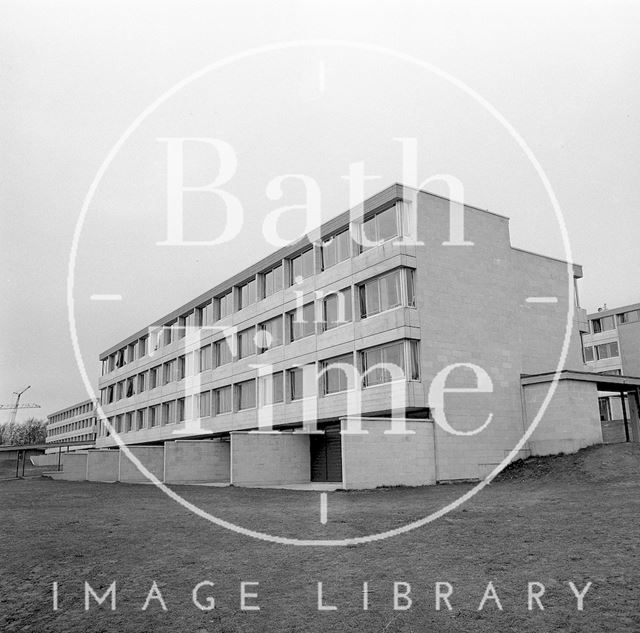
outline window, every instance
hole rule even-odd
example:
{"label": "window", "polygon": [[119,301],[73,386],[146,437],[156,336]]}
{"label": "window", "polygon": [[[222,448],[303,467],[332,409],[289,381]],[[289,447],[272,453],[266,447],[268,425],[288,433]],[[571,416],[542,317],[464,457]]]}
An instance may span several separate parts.
{"label": "window", "polygon": [[258,326],[258,352],[262,353],[267,350],[281,345],[283,344],[283,325],[282,316],[278,316],[263,323]]}
{"label": "window", "polygon": [[136,412],[136,426],[137,430],[140,430],[144,428],[145,424],[145,411],[146,410],[142,409]]}
{"label": "window", "polygon": [[240,410],[255,408],[256,404],[256,390],[255,379],[246,381],[235,384],[236,392],[236,399],[237,409]]}
{"label": "window", "polygon": [[258,380],[258,394],[259,404],[262,406],[266,406],[283,402],[284,398],[283,389],[283,375],[281,371],[273,374],[259,377]]}
{"label": "window", "polygon": [[146,387],[146,372],[145,372],[138,374],[138,393],[141,393],[145,391]]}
{"label": "window", "polygon": [[287,370],[288,379],[289,397],[291,401],[302,399],[304,396],[304,367],[296,367],[291,369]]}
{"label": "window", "polygon": [[151,428],[159,425],[159,405],[149,407],[149,427]]}
{"label": "window", "polygon": [[[398,379],[400,372],[404,378],[406,374],[404,358],[405,346],[403,340],[398,342],[365,350],[361,352],[361,360],[363,376],[363,386],[366,387],[390,382],[394,379]],[[412,351],[411,368],[411,374],[417,378],[419,368],[417,354],[417,346],[411,346]],[[380,364],[398,367],[399,371],[392,367],[386,368]]]}
{"label": "window", "polygon": [[111,354],[108,358],[108,371],[110,372],[114,371],[115,367],[115,355]]}
{"label": "window", "polygon": [[281,263],[261,275],[261,285],[260,298],[266,298],[281,290],[283,286],[283,278],[282,265]]}
{"label": "window", "polygon": [[231,350],[228,342],[225,338],[219,341],[216,341],[213,345],[215,366],[218,367],[231,362],[232,358]]}
{"label": "window", "polygon": [[127,379],[126,388],[126,396],[127,398],[132,397],[135,393],[135,388],[134,379],[135,378],[131,377]]}
{"label": "window", "polygon": [[196,396],[198,414],[200,418],[211,417],[211,391],[205,391]]}
{"label": "window", "polygon": [[122,381],[117,383],[117,398],[115,399],[119,400],[123,399],[124,395],[124,381]]}
{"label": "window", "polygon": [[286,316],[287,321],[288,341],[295,341],[315,333],[315,312],[314,303],[309,303],[298,309],[288,312]]}
{"label": "window", "polygon": [[145,356],[147,352],[148,338],[149,337],[144,337],[140,339],[139,338],[138,353],[138,358],[141,358]]}
{"label": "window", "polygon": [[360,252],[362,252],[400,235],[396,207],[395,206],[378,213],[372,217],[363,222],[361,226],[361,241]]}
{"label": "window", "polygon": [[231,386],[226,386],[214,390],[214,403],[216,415],[232,412],[232,397]]}
{"label": "window", "polygon": [[[360,314],[362,318],[366,318],[404,304],[404,305],[415,306],[413,270],[402,268],[368,281],[359,286]],[[403,298],[403,279],[406,279],[406,302]]]}
{"label": "window", "polygon": [[202,327],[211,324],[212,320],[212,305],[211,301],[206,302],[208,303],[203,304],[195,309],[195,327]]}
{"label": "window", "polygon": [[352,313],[351,290],[352,289],[348,288],[326,296],[323,300],[323,322],[325,330],[332,329],[352,320]]}
{"label": "window", "polygon": [[640,309],[634,310],[623,313],[617,315],[618,319],[618,323],[621,324],[627,323],[636,322],[640,321]]}
{"label": "window", "polygon": [[314,252],[312,248],[289,260],[289,285],[293,285],[301,282],[302,280],[313,276],[315,267],[314,264]]}
{"label": "window", "polygon": [[255,302],[256,300],[256,282],[255,278],[248,281],[245,284],[238,286],[238,310],[240,310]]}
{"label": "window", "polygon": [[350,234],[349,229],[322,241],[322,270],[325,270],[345,260],[350,258]]}
{"label": "window", "polygon": [[175,422],[175,401],[171,401],[162,404],[162,424],[164,425],[171,424]]}
{"label": "window", "polygon": [[206,345],[199,350],[199,372],[211,370],[212,366],[212,349],[211,345]]}
{"label": "window", "polygon": [[222,319],[231,314],[232,314],[233,310],[232,291],[230,290],[225,293],[221,295],[214,300],[216,308],[216,320]]}
{"label": "window", "polygon": [[183,355],[177,358],[177,374],[176,379],[179,381],[184,379],[186,375],[186,356]]}
{"label": "window", "polygon": [[132,413],[128,412],[124,414],[124,428],[123,432],[131,432],[132,430]]}
{"label": "window", "polygon": [[163,369],[163,385],[168,384],[174,380],[174,369],[176,362],[175,360],[171,360],[164,364]]}
{"label": "window", "polygon": [[158,385],[158,377],[160,366],[156,366],[149,370],[149,388],[152,389],[156,388]]}
{"label": "window", "polygon": [[254,335],[254,329],[253,327],[238,333],[238,358],[241,359],[256,353]]}
{"label": "window", "polygon": [[116,354],[115,367],[118,368],[122,367],[126,364],[125,357],[125,352],[124,348],[117,351]]}
{"label": "window", "polygon": [[188,319],[187,315],[182,315],[184,316],[179,317],[177,323],[176,333],[177,339],[183,339],[186,335],[186,331]]}
{"label": "window", "polygon": [[176,422],[183,422],[186,418],[186,408],[185,404],[186,402],[185,398],[180,398],[176,400]]}
{"label": "window", "polygon": [[598,360],[610,358],[617,357],[619,356],[618,342],[612,342],[610,343],[596,345],[595,348]]}
{"label": "window", "polygon": [[355,387],[354,382],[353,371],[354,367],[353,360],[353,354],[348,354],[333,358],[322,362],[322,370],[321,377],[322,393],[326,395],[345,391],[349,389],[350,382],[348,372],[345,367],[338,367],[335,365],[349,365],[351,373],[351,385]]}
{"label": "window", "polygon": [[127,361],[129,362],[133,362],[136,358],[136,344],[135,342],[130,344],[127,347]]}
{"label": "window", "polygon": [[592,320],[593,328],[593,333],[598,333],[615,329],[615,320],[613,316],[608,316]]}
{"label": "window", "polygon": [[163,327],[163,336],[164,340],[163,344],[166,346],[172,343],[173,339],[173,330],[176,324],[175,320],[174,322],[167,324]]}
{"label": "window", "polygon": [[594,357],[594,348],[591,346],[589,346],[584,348],[584,358],[586,362],[590,362],[595,360]]}

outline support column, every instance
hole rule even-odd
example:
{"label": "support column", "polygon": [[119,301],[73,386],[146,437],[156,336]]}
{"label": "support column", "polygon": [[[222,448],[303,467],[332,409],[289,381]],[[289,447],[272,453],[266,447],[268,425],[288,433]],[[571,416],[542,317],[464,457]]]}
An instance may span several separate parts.
{"label": "support column", "polygon": [[622,408],[625,433],[626,442],[630,442],[629,426],[626,408],[625,396],[625,392],[621,392],[621,404]]}

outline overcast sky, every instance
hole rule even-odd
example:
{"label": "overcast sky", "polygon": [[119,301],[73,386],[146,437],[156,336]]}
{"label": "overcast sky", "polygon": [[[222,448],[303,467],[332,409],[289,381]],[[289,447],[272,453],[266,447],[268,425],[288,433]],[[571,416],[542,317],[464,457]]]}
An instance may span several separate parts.
{"label": "overcast sky", "polygon": [[[13,390],[31,385],[24,399],[42,404],[41,411],[23,410],[18,418],[49,413],[86,398],[70,344],[66,302],[67,269],[73,232],[87,191],[106,155],[136,117],[176,83],[216,61],[264,45],[293,40],[332,39],[383,46],[420,59],[456,77],[494,105],[532,148],[549,178],[565,215],[574,260],[585,267],[580,289],[582,305],[592,312],[605,302],[611,307],[640,301],[640,178],[639,2],[277,2],[24,2],[2,2],[0,25],[0,105],[3,290],[0,402],[11,402]],[[419,179],[447,172],[464,183],[466,202],[511,217],[512,245],[559,257],[565,257],[555,216],[538,176],[507,132],[469,96],[433,73],[391,55],[347,46],[299,46],[253,55],[205,74],[162,104],[129,138],[107,170],[90,207],[78,246],[76,295],[79,339],[88,371],[97,379],[98,353],[275,249],[262,236],[262,221],[276,207],[303,201],[301,182],[286,181],[282,201],[267,196],[267,182],[284,174],[306,174],[319,183],[323,220],[347,209],[350,193],[344,178],[351,164],[364,160],[367,173],[379,177],[367,183],[366,196],[403,177],[399,136],[417,139]],[[238,168],[226,188],[241,201],[244,212],[243,231],[230,243],[215,247],[163,247],[156,244],[166,238],[166,144],[157,139],[178,136],[219,138],[232,146]],[[185,239],[213,239],[220,225],[222,209],[210,196],[194,195],[189,202]],[[212,181],[220,165],[216,153],[198,145],[185,156],[185,172],[193,184]],[[290,217],[281,233],[294,238],[305,222]],[[91,302],[90,294],[122,294],[122,302]],[[431,189],[446,193],[437,183]]]}

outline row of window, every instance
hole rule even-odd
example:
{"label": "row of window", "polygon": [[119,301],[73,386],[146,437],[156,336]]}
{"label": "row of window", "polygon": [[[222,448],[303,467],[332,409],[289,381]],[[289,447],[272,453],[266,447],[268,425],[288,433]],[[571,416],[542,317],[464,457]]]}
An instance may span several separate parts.
{"label": "row of window", "polygon": [[591,346],[584,346],[584,357],[586,362],[588,362],[610,358],[619,357],[619,348],[617,342],[612,342]]}
{"label": "row of window", "polygon": [[65,438],[56,440],[52,440],[50,443],[54,444],[59,443],[66,442],[71,440],[76,441],[83,441],[92,442],[95,440],[95,436],[94,432],[89,434],[84,434],[72,437],[73,438]]}
{"label": "row of window", "polygon": [[47,436],[55,436],[63,434],[82,429],[94,427],[93,426],[95,422],[95,418],[89,418],[87,419],[78,421],[67,424],[65,424],[55,428],[47,428]]}
{"label": "row of window", "polygon": [[628,311],[591,320],[592,328],[592,333],[599,333],[616,329],[616,323],[621,324],[636,322],[640,321],[640,309],[636,309]]}
{"label": "row of window", "polygon": [[71,408],[67,410],[48,417],[49,423],[51,424],[56,422],[83,414],[89,412],[93,411],[93,403],[87,403],[82,405]]}
{"label": "row of window", "polygon": [[196,308],[159,328],[151,343],[148,336],[143,337],[108,356],[102,363],[102,376],[147,355],[150,343],[155,349],[184,337],[188,328],[210,325],[225,317],[275,293],[287,286],[293,286],[314,275],[373,247],[402,235],[401,228],[404,224],[402,206],[394,205],[375,214],[352,229],[358,232],[356,242],[349,227],[324,239],[318,248],[311,245],[295,255],[282,260],[268,269],[214,297]]}
{"label": "row of window", "polygon": [[[203,347],[193,353],[183,355],[103,389],[101,397],[102,404],[108,404],[195,374],[217,368],[233,361],[242,359],[315,334],[319,331],[326,331],[352,321],[352,291],[350,287],[323,297],[319,306],[321,310],[321,321],[316,320],[316,303],[312,302],[234,334],[231,327],[225,338]],[[399,268],[358,285],[360,317],[364,319],[402,305],[415,308],[414,269]]]}
{"label": "row of window", "polygon": [[194,418],[201,418],[281,403],[299,400],[305,397],[326,396],[356,388],[359,383],[364,388],[403,379],[420,380],[419,343],[414,340],[402,340],[358,352],[360,377],[356,373],[354,354],[350,353],[315,363],[293,368],[202,392],[193,396],[187,396],[143,409],[114,416],[110,420],[118,432],[125,432],[180,422]]}

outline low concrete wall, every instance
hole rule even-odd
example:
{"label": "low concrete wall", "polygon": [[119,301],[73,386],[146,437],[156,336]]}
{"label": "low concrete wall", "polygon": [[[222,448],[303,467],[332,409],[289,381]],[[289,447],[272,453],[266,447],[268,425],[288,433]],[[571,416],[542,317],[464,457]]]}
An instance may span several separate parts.
{"label": "low concrete wall", "polygon": [[[594,382],[571,380],[560,380],[555,393],[535,430],[530,437],[528,444],[532,455],[549,455],[561,453],[571,453],[590,445],[602,443],[603,439],[599,414],[597,386]],[[527,415],[527,426],[531,423],[538,411],[542,402],[548,391],[550,383],[524,385],[525,406]]]}
{"label": "low concrete wall", "polygon": [[97,450],[87,452],[87,480],[101,482],[114,482],[118,480],[119,466],[119,450]]}
{"label": "low concrete wall", "polygon": [[[361,428],[369,433],[365,435],[342,434],[343,486],[348,489],[359,489],[401,485],[412,486],[430,485],[436,483],[434,436],[433,423],[428,421],[406,420],[406,429],[415,433],[405,435],[385,434],[384,431],[390,429],[390,420],[382,418],[377,419],[361,420]],[[341,428],[345,431],[347,422],[343,420]]]}
{"label": "low concrete wall", "polygon": [[[61,453],[61,462],[62,470],[56,473],[56,479],[72,481],[84,481],[87,477],[87,465],[88,453],[72,452],[70,453]],[[57,455],[56,457],[56,466],[57,464]]]}
{"label": "low concrete wall", "polygon": [[[133,456],[139,460],[145,468],[161,481],[163,481],[164,475],[164,449],[162,445],[159,446],[129,446],[129,450]],[[126,483],[138,483],[150,481],[137,467],[129,458],[125,451],[119,450],[119,472],[118,481]]]}
{"label": "low concrete wall", "polygon": [[164,473],[166,483],[196,483],[200,482],[223,483],[230,481],[230,443],[213,440],[179,440],[165,443],[164,447],[165,453]]}
{"label": "low concrete wall", "polygon": [[39,467],[50,466],[57,467],[59,458],[57,452],[55,453],[51,453],[36,455],[30,455],[29,458],[32,464]]}
{"label": "low concrete wall", "polygon": [[310,452],[309,435],[289,433],[251,433],[237,432],[231,434],[231,484],[239,486],[266,485],[278,485],[310,482]]}

